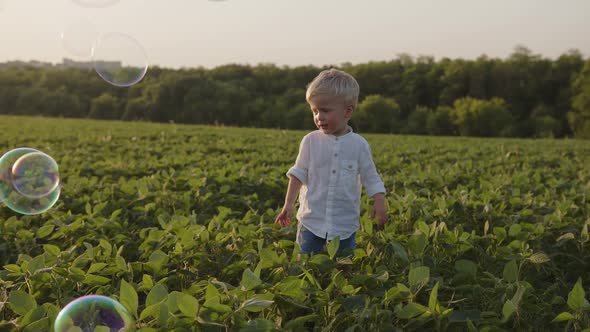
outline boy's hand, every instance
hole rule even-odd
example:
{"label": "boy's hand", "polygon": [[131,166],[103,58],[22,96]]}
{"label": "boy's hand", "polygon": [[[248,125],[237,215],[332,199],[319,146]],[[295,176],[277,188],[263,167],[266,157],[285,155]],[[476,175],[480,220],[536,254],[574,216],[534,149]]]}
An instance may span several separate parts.
{"label": "boy's hand", "polygon": [[383,229],[388,220],[387,211],[383,194],[377,194],[373,197],[375,198],[373,206],[371,207],[371,211],[370,215],[371,219],[377,218],[379,229]]}
{"label": "boy's hand", "polygon": [[275,224],[276,223],[284,227],[289,225],[292,217],[292,208],[285,207],[284,206],[282,210],[279,214],[275,220]]}

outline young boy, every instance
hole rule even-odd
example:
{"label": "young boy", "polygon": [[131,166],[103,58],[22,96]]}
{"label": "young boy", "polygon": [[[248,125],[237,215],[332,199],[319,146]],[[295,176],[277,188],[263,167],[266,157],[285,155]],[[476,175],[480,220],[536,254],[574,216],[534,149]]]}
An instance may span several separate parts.
{"label": "young boy", "polygon": [[309,133],[302,139],[295,165],[288,170],[289,183],[284,206],[274,222],[286,227],[290,223],[295,199],[298,192],[300,205],[296,217],[299,222],[296,241],[300,247],[300,254],[320,253],[327,241],[339,237],[340,241],[339,253],[356,249],[355,235],[359,227],[361,185],[365,186],[368,196],[375,200],[371,210],[371,218],[377,217],[379,225],[383,226],[387,221],[387,215],[384,196],[385,188],[372,159],[370,147],[365,139],[353,132],[348,123],[358,102],[359,86],[357,82],[350,74],[334,69],[322,71],[307,87],[306,99],[311,109],[318,130]]}

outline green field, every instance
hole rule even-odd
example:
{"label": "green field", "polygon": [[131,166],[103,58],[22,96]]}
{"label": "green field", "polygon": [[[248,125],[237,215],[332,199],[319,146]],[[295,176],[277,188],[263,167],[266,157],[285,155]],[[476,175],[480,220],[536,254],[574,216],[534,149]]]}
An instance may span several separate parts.
{"label": "green field", "polygon": [[0,204],[0,331],[49,331],[58,312],[71,300],[87,294],[104,294],[120,301],[135,316],[138,331],[539,331],[580,331],[589,326],[590,256],[590,145],[588,141],[496,139],[380,135],[362,134],[370,143],[375,163],[388,191],[389,224],[380,232],[368,217],[369,199],[363,196],[361,208],[361,229],[357,234],[358,247],[353,257],[333,257],[333,251],[297,260],[295,245],[295,222],[283,230],[272,222],[282,206],[288,180],[285,173],[295,161],[300,140],[306,132],[300,131],[17,117],[0,117],[0,155],[16,147],[32,147],[55,157],[63,179],[62,194],[57,204],[44,215],[20,216]]}

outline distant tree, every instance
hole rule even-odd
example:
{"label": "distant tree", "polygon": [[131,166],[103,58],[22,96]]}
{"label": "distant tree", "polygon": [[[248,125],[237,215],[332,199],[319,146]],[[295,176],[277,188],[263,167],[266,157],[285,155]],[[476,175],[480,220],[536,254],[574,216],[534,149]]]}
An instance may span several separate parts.
{"label": "distant tree", "polygon": [[497,136],[510,136],[512,129],[512,125],[513,119],[508,110],[504,101],[499,98],[494,98],[490,100],[483,100],[467,97],[455,101],[452,115],[454,123],[462,136],[482,136],[486,137]]}
{"label": "distant tree", "polygon": [[37,87],[31,87],[27,88],[23,88],[21,93],[17,97],[14,114],[25,115],[41,115],[45,114],[44,101],[48,92],[45,88]]}
{"label": "distant tree", "polygon": [[466,96],[469,90],[469,74],[467,65],[468,63],[464,60],[459,59],[453,61],[449,60],[445,62],[444,68],[444,72],[441,78],[442,87],[439,98],[439,105],[444,105],[451,106],[455,100]]}
{"label": "distant tree", "polygon": [[46,93],[42,101],[44,110],[43,114],[48,116],[61,117],[81,117],[81,104],[77,95],[74,95],[68,92],[64,86],[61,87],[51,92]]}
{"label": "distant tree", "polygon": [[530,118],[528,121],[529,125],[533,127],[534,137],[544,138],[549,137],[559,137],[562,133],[562,127],[560,121],[551,115],[555,113],[552,108],[545,104],[541,104],[536,106],[532,113]]}
{"label": "distant tree", "polygon": [[549,115],[546,115],[533,118],[534,132],[535,132],[534,136],[540,138],[551,138],[555,137],[560,134],[561,127],[559,121]]}
{"label": "distant tree", "polygon": [[91,104],[90,112],[88,116],[91,118],[100,119],[120,119],[119,106],[117,98],[108,93],[104,93],[99,96],[92,99]]}
{"label": "distant tree", "polygon": [[590,60],[585,63],[585,64],[580,74],[578,75],[573,84],[574,97],[572,101],[572,110],[568,115],[568,120],[575,136],[575,137],[589,139],[590,137]]}
{"label": "distant tree", "polygon": [[359,109],[356,121],[358,126],[363,130],[382,133],[399,133],[402,126],[401,119],[400,108],[395,99],[386,97],[379,95],[368,95],[358,106]]}
{"label": "distant tree", "polygon": [[423,135],[428,134],[427,122],[429,114],[433,111],[427,107],[421,106],[417,106],[415,110],[409,114],[408,119],[407,117],[406,125],[402,128],[401,132],[407,134]]}
{"label": "distant tree", "polygon": [[[584,136],[586,131],[588,68],[582,73],[586,60],[578,50],[570,50],[553,60],[535,54],[524,46],[518,45],[509,57],[503,59],[481,56],[474,60],[443,58],[437,61],[432,57],[401,54],[388,61],[374,61],[360,64],[344,63],[336,67],[351,73],[360,84],[359,106],[350,122],[356,129],[369,132],[459,135],[545,137]],[[211,69],[200,67],[175,70],[153,66],[141,82],[128,88],[115,87],[102,80],[92,69],[60,68],[52,67],[40,68],[22,61],[8,66],[0,62],[0,114],[14,114],[96,118],[208,124],[219,123],[231,125],[282,128],[314,128],[304,98],[307,85],[322,70],[335,65],[287,67],[266,63],[257,65],[227,64]]]}
{"label": "distant tree", "polygon": [[439,106],[435,111],[427,115],[426,124],[427,133],[431,135],[448,136],[457,134],[455,126],[453,123],[452,118],[453,108],[446,106]]}
{"label": "distant tree", "polygon": [[134,121],[141,120],[146,121],[150,119],[152,106],[146,97],[139,97],[138,98],[128,99],[125,108],[124,112],[121,118],[123,120],[129,120]]}

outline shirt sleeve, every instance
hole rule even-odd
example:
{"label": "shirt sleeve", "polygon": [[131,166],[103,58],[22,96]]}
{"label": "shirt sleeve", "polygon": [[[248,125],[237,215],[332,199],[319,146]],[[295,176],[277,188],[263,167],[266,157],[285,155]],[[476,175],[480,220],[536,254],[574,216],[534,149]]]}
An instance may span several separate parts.
{"label": "shirt sleeve", "polygon": [[290,168],[286,174],[288,178],[290,175],[294,176],[298,179],[304,184],[307,184],[308,172],[310,156],[309,145],[309,139],[307,135],[302,139],[300,144],[299,151],[295,164],[295,165]]}
{"label": "shirt sleeve", "polygon": [[361,154],[360,161],[360,170],[361,182],[365,188],[369,197],[371,197],[377,193],[385,193],[385,189],[384,184],[381,178],[377,172],[376,167],[372,159],[371,150],[369,144],[365,141],[363,141]]}

